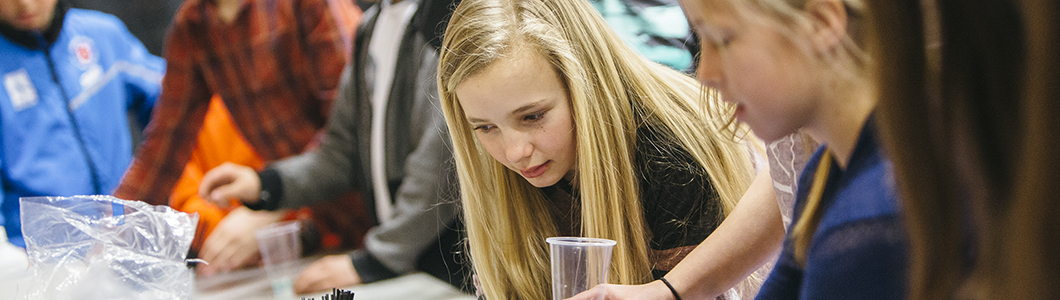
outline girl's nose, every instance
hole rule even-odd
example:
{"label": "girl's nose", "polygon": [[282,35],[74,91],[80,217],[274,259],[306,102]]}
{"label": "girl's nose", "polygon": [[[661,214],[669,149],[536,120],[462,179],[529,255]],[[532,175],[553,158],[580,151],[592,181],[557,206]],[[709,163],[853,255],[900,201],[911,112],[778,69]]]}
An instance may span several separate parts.
{"label": "girl's nose", "polygon": [[699,62],[695,73],[697,78],[702,84],[715,89],[720,88],[720,86],[723,81],[724,73],[718,51],[714,49],[710,49],[710,46],[703,46],[704,49],[701,50],[699,54]]}
{"label": "girl's nose", "polygon": [[506,135],[505,142],[505,154],[508,161],[512,163],[516,163],[522,160],[528,159],[531,155],[533,151],[533,147],[529,137],[523,133],[515,131],[510,134]]}

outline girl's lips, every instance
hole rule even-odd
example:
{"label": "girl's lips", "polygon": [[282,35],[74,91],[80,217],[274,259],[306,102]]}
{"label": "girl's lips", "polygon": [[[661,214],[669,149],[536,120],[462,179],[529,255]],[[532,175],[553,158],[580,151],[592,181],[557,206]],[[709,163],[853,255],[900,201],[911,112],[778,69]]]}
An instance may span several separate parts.
{"label": "girl's lips", "polygon": [[546,162],[534,167],[527,168],[519,171],[526,178],[535,178],[540,176],[544,174],[551,162],[552,161],[546,161]]}

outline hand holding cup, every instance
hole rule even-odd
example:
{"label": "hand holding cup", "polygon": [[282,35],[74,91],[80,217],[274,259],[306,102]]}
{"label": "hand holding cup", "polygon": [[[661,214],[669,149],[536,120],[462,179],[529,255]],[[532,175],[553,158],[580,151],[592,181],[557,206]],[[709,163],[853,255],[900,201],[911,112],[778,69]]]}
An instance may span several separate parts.
{"label": "hand holding cup", "polygon": [[567,299],[600,284],[605,284],[609,273],[612,249],[616,242],[608,239],[573,237],[551,237],[546,240],[550,247],[553,293],[553,300]]}

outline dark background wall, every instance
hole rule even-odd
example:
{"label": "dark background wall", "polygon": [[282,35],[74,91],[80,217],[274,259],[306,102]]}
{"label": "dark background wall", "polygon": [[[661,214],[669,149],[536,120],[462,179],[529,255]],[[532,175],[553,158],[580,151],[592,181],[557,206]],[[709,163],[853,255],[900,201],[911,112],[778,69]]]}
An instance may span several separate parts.
{"label": "dark background wall", "polygon": [[102,11],[116,16],[122,20],[133,34],[140,39],[151,53],[161,56],[162,48],[167,30],[176,11],[184,0],[65,0],[74,7]]}
{"label": "dark background wall", "polygon": [[[122,20],[133,34],[141,40],[152,54],[161,56],[167,30],[172,21],[173,17],[183,0],[65,0],[74,7],[102,11],[116,16]],[[363,9],[367,9],[375,1],[359,0],[351,0]]]}

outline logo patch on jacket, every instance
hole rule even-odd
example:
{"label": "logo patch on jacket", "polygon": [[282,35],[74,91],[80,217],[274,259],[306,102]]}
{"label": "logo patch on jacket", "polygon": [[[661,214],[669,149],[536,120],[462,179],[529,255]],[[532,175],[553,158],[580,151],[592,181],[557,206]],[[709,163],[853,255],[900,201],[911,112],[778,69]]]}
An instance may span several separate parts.
{"label": "logo patch on jacket", "polygon": [[9,97],[12,105],[15,111],[20,111],[24,109],[35,105],[38,101],[38,94],[29,77],[28,72],[24,69],[20,69],[13,72],[8,73],[3,76],[3,83]]}
{"label": "logo patch on jacket", "polygon": [[96,63],[98,59],[98,53],[96,53],[96,48],[92,39],[84,36],[76,36],[72,38],[68,47],[70,53],[80,68],[85,69]]}
{"label": "logo patch on jacket", "polygon": [[91,59],[93,55],[92,48],[86,43],[84,44],[77,45],[75,52],[80,63],[88,63]]}

